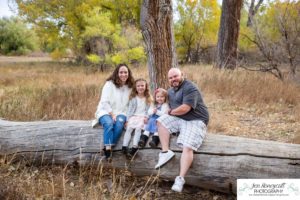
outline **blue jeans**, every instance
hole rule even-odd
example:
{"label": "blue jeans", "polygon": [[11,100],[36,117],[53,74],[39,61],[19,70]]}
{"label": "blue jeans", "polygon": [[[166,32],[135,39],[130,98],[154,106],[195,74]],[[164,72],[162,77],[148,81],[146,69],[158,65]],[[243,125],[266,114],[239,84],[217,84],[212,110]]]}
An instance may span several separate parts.
{"label": "blue jeans", "polygon": [[126,120],[126,116],[124,115],[118,115],[116,118],[116,119],[115,123],[110,115],[105,115],[99,118],[99,123],[103,126],[104,130],[104,135],[103,133],[104,139],[104,145],[107,146],[116,145],[122,133]]}

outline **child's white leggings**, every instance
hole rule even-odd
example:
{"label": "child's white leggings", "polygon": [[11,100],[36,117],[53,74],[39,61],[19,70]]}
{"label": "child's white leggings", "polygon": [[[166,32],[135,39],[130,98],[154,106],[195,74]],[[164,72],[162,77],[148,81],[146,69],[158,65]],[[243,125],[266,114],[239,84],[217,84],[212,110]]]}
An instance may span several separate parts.
{"label": "child's white leggings", "polygon": [[[134,129],[129,127],[128,126],[124,136],[123,142],[123,146],[128,146],[131,138],[131,134]],[[138,143],[140,139],[141,133],[141,129],[137,129],[136,127],[133,139],[133,143],[132,146],[134,147],[138,147]]]}

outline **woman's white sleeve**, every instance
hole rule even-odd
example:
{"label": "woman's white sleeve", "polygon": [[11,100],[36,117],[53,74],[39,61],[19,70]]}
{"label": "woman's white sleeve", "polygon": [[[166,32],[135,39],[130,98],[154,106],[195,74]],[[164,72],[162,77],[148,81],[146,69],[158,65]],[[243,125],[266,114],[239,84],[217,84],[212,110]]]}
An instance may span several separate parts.
{"label": "woman's white sleeve", "polygon": [[111,93],[112,89],[111,87],[113,83],[108,82],[107,81],[103,87],[101,95],[101,97],[100,101],[98,105],[98,109],[100,109],[106,111],[108,113],[109,113],[113,110],[112,109],[110,102],[111,99],[114,98]]}

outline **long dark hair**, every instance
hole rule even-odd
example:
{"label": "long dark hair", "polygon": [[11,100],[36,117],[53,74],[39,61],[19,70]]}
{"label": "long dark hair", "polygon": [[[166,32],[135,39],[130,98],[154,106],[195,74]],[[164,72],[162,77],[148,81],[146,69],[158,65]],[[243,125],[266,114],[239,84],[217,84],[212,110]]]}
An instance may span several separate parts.
{"label": "long dark hair", "polygon": [[124,63],[121,63],[120,65],[119,63],[113,72],[106,81],[110,81],[110,80],[115,84],[117,88],[120,88],[122,85],[121,81],[119,77],[119,72],[120,68],[124,66],[125,67],[127,68],[128,72],[128,78],[125,84],[130,88],[132,88],[134,85],[134,79],[132,75],[132,73],[128,66]]}

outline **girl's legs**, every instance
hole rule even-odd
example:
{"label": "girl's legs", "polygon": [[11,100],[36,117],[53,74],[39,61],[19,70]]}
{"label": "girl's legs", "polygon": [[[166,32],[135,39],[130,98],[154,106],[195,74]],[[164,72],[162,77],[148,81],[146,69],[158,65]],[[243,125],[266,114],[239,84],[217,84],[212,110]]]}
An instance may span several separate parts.
{"label": "girl's legs", "polygon": [[152,137],[152,139],[149,143],[149,144],[152,148],[156,148],[159,143],[160,140],[159,139],[158,132],[155,132]]}
{"label": "girl's legs", "polygon": [[150,132],[145,130],[141,136],[139,142],[138,141],[138,145],[140,148],[144,148],[147,143],[150,133]]}
{"label": "girl's legs", "polygon": [[133,141],[133,145],[132,146],[136,148],[138,147],[138,143],[140,139],[141,135],[141,129],[139,128],[137,128],[136,127],[134,136]]}
{"label": "girl's legs", "polygon": [[116,122],[114,124],[113,129],[112,144],[116,145],[122,133],[124,126],[124,125],[126,121],[126,116],[124,115],[118,115],[116,118]]}
{"label": "girl's legs", "polygon": [[123,147],[128,147],[131,137],[131,132],[132,134],[133,129],[129,127],[128,126],[124,136],[123,141]]}
{"label": "girl's legs", "polygon": [[143,135],[145,135],[149,137],[150,133],[150,132],[145,130],[143,133]]}
{"label": "girl's legs", "polygon": [[128,155],[127,153],[128,158],[132,159],[135,155],[138,150],[138,145],[141,135],[141,133],[142,129],[138,128],[136,128],[135,131],[133,140],[133,144],[131,149],[129,153]]}
{"label": "girl's legs", "polygon": [[152,139],[149,143],[149,144],[152,148],[156,148],[159,143],[159,138],[157,130],[157,126],[156,121],[153,127],[156,131],[154,133],[152,137]]}

